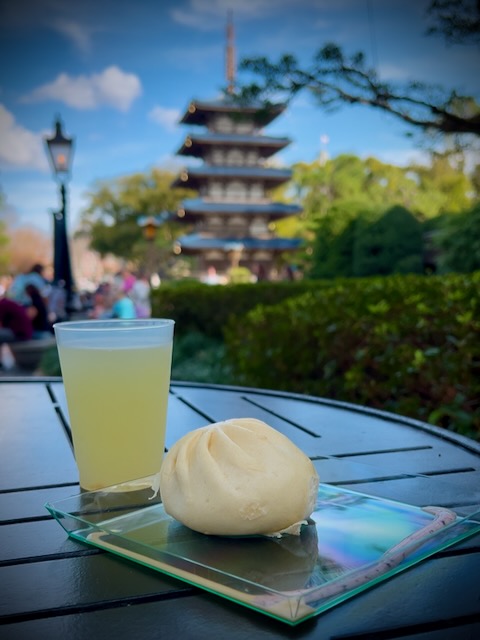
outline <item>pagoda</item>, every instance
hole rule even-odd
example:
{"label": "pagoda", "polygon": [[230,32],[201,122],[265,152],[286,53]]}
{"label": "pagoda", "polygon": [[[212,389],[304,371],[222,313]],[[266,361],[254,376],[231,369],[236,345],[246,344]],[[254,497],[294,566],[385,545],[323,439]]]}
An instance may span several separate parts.
{"label": "pagoda", "polygon": [[272,279],[280,276],[277,269],[278,255],[298,249],[300,240],[278,237],[275,233],[275,222],[280,219],[299,214],[301,210],[300,206],[272,201],[268,195],[270,190],[288,181],[291,177],[291,170],[271,166],[268,161],[272,156],[290,143],[290,138],[266,136],[262,130],[284,111],[285,105],[277,104],[267,110],[263,104],[242,105],[235,98],[234,86],[232,28],[230,20],[227,25],[227,78],[229,83],[226,95],[219,99],[208,101],[193,100],[179,122],[202,129],[188,133],[176,155],[203,159],[203,164],[183,169],[172,186],[192,189],[198,192],[198,197],[184,200],[177,212],[178,220],[192,225],[193,232],[177,239],[175,250],[177,254],[197,256],[199,274],[205,274],[213,269],[218,274],[224,274],[233,266],[245,266],[259,279]]}

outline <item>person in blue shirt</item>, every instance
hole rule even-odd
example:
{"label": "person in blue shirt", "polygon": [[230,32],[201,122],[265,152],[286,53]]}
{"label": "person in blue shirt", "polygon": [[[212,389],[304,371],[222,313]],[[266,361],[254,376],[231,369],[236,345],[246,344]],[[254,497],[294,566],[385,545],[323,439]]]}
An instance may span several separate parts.
{"label": "person in blue shirt", "polygon": [[7,296],[11,299],[20,304],[27,307],[31,305],[31,299],[26,289],[29,285],[33,285],[37,289],[39,293],[46,302],[50,292],[50,285],[43,275],[44,269],[43,265],[35,263],[28,273],[18,274],[13,280],[10,287],[7,292]]}
{"label": "person in blue shirt", "polygon": [[112,318],[125,319],[136,319],[137,317],[135,306],[133,302],[123,290],[118,290],[112,308]]}

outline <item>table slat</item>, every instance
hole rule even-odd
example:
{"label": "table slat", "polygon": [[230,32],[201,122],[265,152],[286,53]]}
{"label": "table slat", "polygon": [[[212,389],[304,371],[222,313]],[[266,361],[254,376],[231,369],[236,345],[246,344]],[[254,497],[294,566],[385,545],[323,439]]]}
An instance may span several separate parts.
{"label": "table slat", "polygon": [[[147,596],[168,594],[193,593],[193,588],[182,582],[139,565],[135,565],[112,554],[100,553],[93,555],[0,567],[0,621],[7,616],[29,616],[35,612],[91,606],[98,602],[102,608],[108,602],[113,603],[121,601],[127,598],[136,599]],[[48,588],[39,588],[39,585],[48,585]]]}
{"label": "table slat", "polygon": [[[229,640],[272,640],[280,638],[329,639],[350,637],[375,640],[377,634],[382,638],[411,638],[429,626],[434,633],[448,628],[453,638],[474,638],[471,634],[479,621],[480,584],[478,577],[480,570],[480,553],[462,557],[429,560],[385,582],[379,587],[368,590],[315,618],[293,629],[288,626],[213,595],[203,593],[190,597],[162,600],[161,586],[157,584],[158,602],[133,604],[120,608],[124,578],[120,576],[118,565],[116,569],[99,562],[100,558],[90,558],[91,564],[96,563],[95,573],[82,573],[77,563],[71,562],[71,568],[58,568],[58,583],[49,578],[54,588],[53,593],[43,596],[52,608],[55,602],[64,603],[70,602],[71,584],[78,584],[79,591],[73,599],[84,606],[88,605],[88,592],[96,595],[98,611],[74,612],[70,615],[62,615],[62,610],[55,610],[55,618],[0,626],[2,638],[33,638],[32,629],[37,631],[37,637],[59,637],[59,632],[78,638],[112,637],[118,640],[130,640],[134,638],[180,637],[184,640],[204,638],[223,638],[228,634]],[[150,592],[144,583],[137,593],[152,594],[155,587],[155,577]],[[12,599],[22,597],[22,591],[15,592],[15,583],[11,584]],[[106,584],[105,571],[118,580]],[[131,574],[132,581],[138,580],[138,574]],[[30,577],[38,579],[42,575],[32,573]],[[114,592],[119,600],[113,602],[111,597]],[[438,621],[438,611],[442,611],[442,619]],[[146,569],[137,569],[143,576]],[[28,602],[29,611],[35,605]],[[15,610],[13,604],[9,603],[10,610]],[[387,637],[382,634],[389,629]],[[137,592],[133,587],[130,594]],[[67,590],[62,596],[62,588]]]}
{"label": "table slat", "polygon": [[72,484],[72,485],[33,490],[15,491],[0,493],[0,524],[17,520],[48,517],[48,513],[44,506],[46,502],[55,502],[79,493],[80,489],[78,484]]}
{"label": "table slat", "polygon": [[0,407],[1,411],[0,426],[0,490],[18,489],[49,485],[55,485],[78,481],[78,474],[72,451],[45,385],[31,383],[0,383]]}

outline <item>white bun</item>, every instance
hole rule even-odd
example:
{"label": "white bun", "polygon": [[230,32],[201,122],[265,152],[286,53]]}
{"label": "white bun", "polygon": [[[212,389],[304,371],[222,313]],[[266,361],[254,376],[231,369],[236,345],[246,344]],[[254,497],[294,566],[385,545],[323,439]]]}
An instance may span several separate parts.
{"label": "white bun", "polygon": [[301,524],[305,522],[314,509],[319,481],[317,473],[310,459],[286,437],[260,420],[249,418],[239,418],[213,424],[190,432],[175,443],[164,459],[160,473],[160,493],[167,513],[188,527],[201,533],[217,535],[280,535],[285,532],[298,534]]}

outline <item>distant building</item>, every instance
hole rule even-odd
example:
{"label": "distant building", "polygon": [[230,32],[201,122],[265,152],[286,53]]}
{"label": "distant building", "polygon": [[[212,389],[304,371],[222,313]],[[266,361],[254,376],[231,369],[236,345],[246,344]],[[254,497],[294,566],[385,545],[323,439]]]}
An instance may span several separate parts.
{"label": "distant building", "polygon": [[[233,266],[246,266],[260,279],[269,279],[276,274],[276,257],[299,247],[300,240],[277,237],[275,233],[275,220],[301,213],[301,208],[297,205],[274,202],[267,196],[269,190],[288,181],[291,177],[291,170],[269,166],[267,160],[290,143],[289,138],[264,135],[262,129],[283,112],[285,105],[279,104],[268,110],[261,104],[244,106],[235,101],[232,78],[232,62],[227,54],[227,76],[230,81],[229,92],[224,98],[208,101],[192,100],[180,123],[204,128],[187,135],[177,154],[202,159],[203,165],[184,169],[172,185],[198,191],[198,197],[184,200],[177,213],[178,220],[193,225],[193,233],[179,238],[176,245],[176,253],[196,256],[200,274],[214,269],[220,275]],[[229,31],[228,53],[232,56],[231,31]]]}

